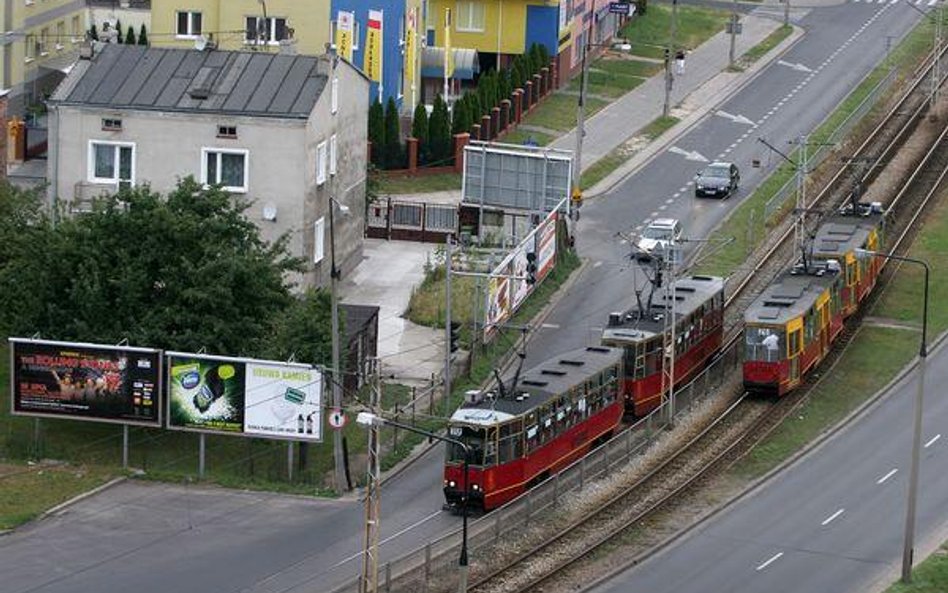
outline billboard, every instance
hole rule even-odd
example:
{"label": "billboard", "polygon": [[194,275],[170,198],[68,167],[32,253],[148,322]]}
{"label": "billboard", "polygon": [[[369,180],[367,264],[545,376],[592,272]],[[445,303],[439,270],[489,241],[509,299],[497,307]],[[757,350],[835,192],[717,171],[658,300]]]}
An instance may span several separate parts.
{"label": "billboard", "polygon": [[161,355],[159,350],[118,346],[10,338],[11,373],[11,410],[13,414],[56,417],[160,427]]}
{"label": "billboard", "polygon": [[572,152],[544,147],[531,147],[509,144],[472,142],[464,147],[464,156],[462,182],[462,202],[466,204],[546,213],[563,206],[562,199],[570,197]]}
{"label": "billboard", "polygon": [[498,326],[508,320],[519,308],[536,286],[527,282],[528,270],[528,254],[535,254],[535,278],[537,284],[545,278],[555,265],[556,248],[556,227],[558,216],[563,201],[556,205],[540,224],[502,260],[500,264],[491,271],[487,286],[484,335],[485,340],[489,340]]}
{"label": "billboard", "polygon": [[306,365],[175,352],[168,352],[167,356],[168,378],[168,428],[298,440],[322,441],[322,376],[319,370]]}

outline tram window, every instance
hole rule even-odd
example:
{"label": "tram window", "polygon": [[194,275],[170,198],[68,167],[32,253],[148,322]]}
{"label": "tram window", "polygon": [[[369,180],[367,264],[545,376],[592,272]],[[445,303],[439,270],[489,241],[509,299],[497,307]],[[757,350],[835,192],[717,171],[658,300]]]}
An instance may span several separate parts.
{"label": "tram window", "polygon": [[520,424],[519,420],[502,425],[500,428],[499,449],[499,459],[500,463],[505,463],[518,458],[522,455]]}
{"label": "tram window", "polygon": [[804,323],[805,333],[805,343],[810,343],[814,339],[815,317],[814,310],[810,309],[806,314]]}
{"label": "tram window", "polygon": [[789,333],[788,350],[788,356],[794,356],[800,352],[802,346],[801,341],[801,329],[797,329]]}
{"label": "tram window", "polygon": [[527,427],[525,432],[526,438],[526,449],[529,453],[539,445],[539,427],[535,424]]}
{"label": "tram window", "polygon": [[606,371],[606,377],[607,383],[614,383],[618,375],[618,371],[617,367],[613,366]]}
{"label": "tram window", "polygon": [[645,378],[646,362],[646,356],[640,356],[636,358],[633,377],[637,379]]}
{"label": "tram window", "polygon": [[753,361],[776,362],[780,360],[785,349],[784,335],[781,330],[765,327],[745,326],[745,360]]}

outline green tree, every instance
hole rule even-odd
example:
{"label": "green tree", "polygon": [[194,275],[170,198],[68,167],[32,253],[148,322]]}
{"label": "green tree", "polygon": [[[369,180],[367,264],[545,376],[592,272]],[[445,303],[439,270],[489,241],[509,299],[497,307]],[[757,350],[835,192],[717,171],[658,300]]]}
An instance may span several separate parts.
{"label": "green tree", "polygon": [[415,108],[412,121],[412,136],[418,140],[419,162],[423,164],[428,162],[428,147],[427,143],[428,133],[428,117],[427,110],[423,104],[419,103]]}
{"label": "green tree", "polygon": [[393,97],[389,97],[386,105],[384,117],[384,142],[385,164],[388,169],[404,168],[404,158],[402,145],[400,135],[398,109]]}
{"label": "green tree", "polygon": [[138,39],[138,45],[148,46],[149,44],[147,34],[146,25],[143,23],[140,28]]}
{"label": "green tree", "polygon": [[122,29],[122,25],[120,19],[117,19],[115,25],[116,43],[123,44]]}
{"label": "green tree", "polygon": [[244,215],[249,205],[216,187],[206,188],[189,176],[164,198],[144,185],[96,201],[92,213],[62,219],[56,226],[41,224],[39,245],[30,255],[34,263],[21,265],[17,276],[0,275],[0,293],[6,295],[20,285],[31,287],[31,299],[38,304],[19,315],[12,327],[19,334],[38,332],[52,338],[113,343],[125,338],[131,342],[160,348],[196,351],[202,347],[217,353],[257,355],[270,339],[274,316],[279,316],[292,302],[287,276],[302,269],[302,261],[288,256],[286,236],[269,245],[259,235],[258,227]]}
{"label": "green tree", "polygon": [[129,45],[133,45],[137,44],[136,36],[135,35],[134,29],[131,25],[128,27],[127,34],[125,40],[125,44]]}
{"label": "green tree", "polygon": [[372,151],[371,160],[376,166],[381,167],[384,165],[384,139],[385,135],[384,124],[384,110],[382,104],[376,99],[370,107],[368,117],[368,138],[372,145]]}
{"label": "green tree", "polygon": [[450,164],[451,158],[451,144],[450,125],[447,107],[446,103],[439,94],[435,99],[431,116],[429,120],[429,140],[431,156],[433,162],[439,165],[445,165]]}
{"label": "green tree", "polygon": [[550,66],[551,59],[547,48],[545,44],[539,43],[535,45],[537,45],[539,58],[540,58],[541,68]]}
{"label": "green tree", "polygon": [[[289,304],[279,316],[273,316],[270,337],[263,351],[263,355],[275,360],[287,360],[293,356],[297,361],[315,365],[332,365],[331,348],[332,330],[331,301],[329,292],[322,289],[309,289]],[[340,335],[345,335],[344,324],[344,316],[340,310]]]}
{"label": "green tree", "polygon": [[451,128],[452,134],[457,134],[466,132],[470,129],[470,125],[468,111],[468,95],[466,94],[456,101],[452,115],[452,124]]}
{"label": "green tree", "polygon": [[22,320],[33,319],[44,305],[36,298],[37,288],[26,280],[40,276],[43,270],[42,263],[34,254],[44,251],[50,238],[49,231],[51,226],[43,210],[43,197],[38,190],[24,190],[5,181],[0,181],[0,245],[4,245],[0,252],[0,331],[5,335],[16,334],[25,335],[33,333],[29,325]]}

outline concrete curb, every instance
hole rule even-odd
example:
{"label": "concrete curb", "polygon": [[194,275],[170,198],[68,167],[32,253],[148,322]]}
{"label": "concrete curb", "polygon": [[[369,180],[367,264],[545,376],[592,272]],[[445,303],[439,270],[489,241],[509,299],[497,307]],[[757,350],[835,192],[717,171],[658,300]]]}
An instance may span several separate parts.
{"label": "concrete curb", "polygon": [[[804,35],[805,31],[793,24],[793,33],[769,52],[756,61],[741,75],[736,77],[722,89],[716,100],[707,103],[651,142],[624,164],[605,177],[584,193],[584,199],[593,199],[612,190],[627,177],[636,172],[650,161],[659,153],[667,149],[673,142],[686,133],[703,120],[719,105],[723,103],[739,92],[759,75],[763,69],[798,42]],[[714,79],[727,74],[726,70],[722,71],[691,92],[683,101],[711,83]]]}
{"label": "concrete curb", "polygon": [[127,480],[125,476],[113,479],[91,490],[79,494],[43,512],[36,520],[43,520],[47,518],[58,514],[67,508],[75,504],[106,490]]}
{"label": "concrete curb", "polygon": [[[695,534],[703,525],[727,511],[735,504],[758,494],[773,479],[781,473],[804,461],[810,455],[827,445],[852,423],[866,415],[892,395],[892,388],[916,368],[918,361],[917,357],[904,367],[869,399],[864,402],[836,424],[823,432],[795,453],[760,477],[754,480],[741,492],[699,519],[693,524],[666,539],[649,551],[618,566],[592,581],[583,591],[589,591],[633,567],[665,552],[675,544]],[[929,350],[931,354],[943,347],[948,339],[948,331],[944,331],[932,343]],[[830,373],[837,362],[821,375],[818,384],[831,374]],[[915,560],[916,564],[922,561],[926,556],[919,555]],[[934,549],[930,541],[926,547]]]}

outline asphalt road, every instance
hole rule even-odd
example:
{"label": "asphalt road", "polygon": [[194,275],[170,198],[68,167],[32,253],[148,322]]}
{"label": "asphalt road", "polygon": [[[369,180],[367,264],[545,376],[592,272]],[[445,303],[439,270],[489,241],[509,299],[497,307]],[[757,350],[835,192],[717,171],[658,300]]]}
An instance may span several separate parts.
{"label": "asphalt road", "polygon": [[[325,591],[360,572],[362,506],[354,497],[341,501],[317,501],[211,489],[130,482],[73,506],[64,514],[0,539],[0,569],[3,592],[76,593],[131,589],[139,593],[166,591],[205,593]],[[900,36],[920,15],[899,1],[895,4],[850,3],[815,9],[798,21],[808,32],[781,60],[814,71],[773,63],[720,109],[761,123],[756,128],[715,115],[708,117],[677,141],[679,151],[662,153],[607,195],[585,204],[578,239],[579,252],[591,262],[575,284],[554,309],[545,327],[528,350],[528,364],[584,344],[594,344],[608,312],[628,307],[636,280],[627,260],[629,249],[614,234],[632,231],[657,215],[681,218],[690,237],[705,236],[767,173],[749,168],[750,158],[760,158],[772,168],[777,164],[754,139],[761,135],[778,144],[807,131],[820,121],[884,55],[886,35]],[[442,451],[438,447],[382,488],[382,562],[417,546],[459,524],[458,518],[439,510]],[[695,151],[712,160],[722,154],[742,166],[742,191],[725,202],[694,200],[689,182],[702,163],[684,158],[681,151]]]}
{"label": "asphalt road", "polygon": [[[814,451],[672,547],[652,559],[594,589],[596,593],[638,591],[688,593],[765,593],[835,591],[869,591],[896,580],[901,562],[916,383],[914,370],[893,387],[886,399]],[[948,349],[942,347],[929,356],[921,461],[916,544],[927,539],[940,541],[948,512],[948,401],[937,387],[948,382]]]}

